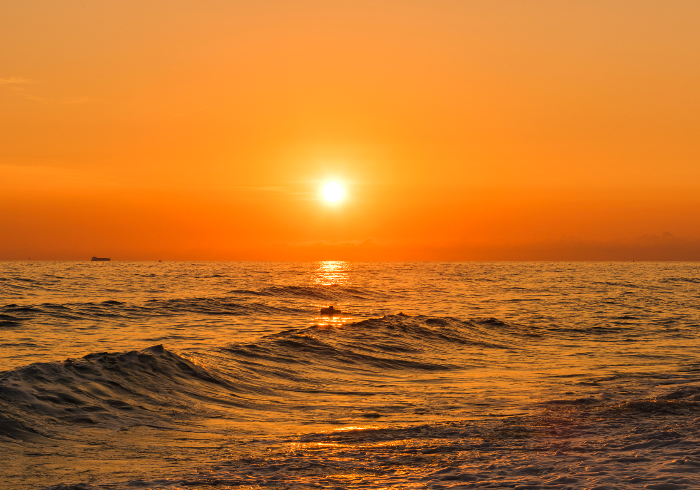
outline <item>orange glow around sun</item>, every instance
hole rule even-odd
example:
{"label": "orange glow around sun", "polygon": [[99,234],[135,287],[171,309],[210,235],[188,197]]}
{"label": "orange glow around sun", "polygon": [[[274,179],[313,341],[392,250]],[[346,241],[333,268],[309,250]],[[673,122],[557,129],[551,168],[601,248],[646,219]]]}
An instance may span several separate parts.
{"label": "orange glow around sun", "polygon": [[[279,0],[272,9],[266,2],[170,2],[85,2],[67,0],[58,11],[47,2],[7,2],[0,4],[0,210],[0,259],[89,260],[94,254],[130,260],[700,260],[700,96],[700,2],[614,2],[516,2],[444,0],[440,2]],[[332,175],[348,180],[331,183]]]}

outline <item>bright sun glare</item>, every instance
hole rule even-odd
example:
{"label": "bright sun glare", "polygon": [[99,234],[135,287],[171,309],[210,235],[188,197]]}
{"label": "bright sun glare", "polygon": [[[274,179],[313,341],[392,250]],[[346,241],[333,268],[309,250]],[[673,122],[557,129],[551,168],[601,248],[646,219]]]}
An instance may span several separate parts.
{"label": "bright sun glare", "polygon": [[343,196],[344,191],[342,187],[339,183],[335,182],[330,183],[326,184],[323,190],[323,194],[326,200],[332,202],[336,202],[340,200]]}

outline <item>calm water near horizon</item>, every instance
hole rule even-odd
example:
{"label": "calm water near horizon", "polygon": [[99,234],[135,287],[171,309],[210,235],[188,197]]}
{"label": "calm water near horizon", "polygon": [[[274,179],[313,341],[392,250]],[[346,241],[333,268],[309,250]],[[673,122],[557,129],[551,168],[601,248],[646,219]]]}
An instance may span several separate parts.
{"label": "calm water near horizon", "polygon": [[[5,488],[333,488],[643,488],[660,489],[700,488],[700,262],[492,262],[441,263],[267,262],[0,262],[0,487]],[[331,304],[343,312],[341,316],[322,316],[318,310]]]}

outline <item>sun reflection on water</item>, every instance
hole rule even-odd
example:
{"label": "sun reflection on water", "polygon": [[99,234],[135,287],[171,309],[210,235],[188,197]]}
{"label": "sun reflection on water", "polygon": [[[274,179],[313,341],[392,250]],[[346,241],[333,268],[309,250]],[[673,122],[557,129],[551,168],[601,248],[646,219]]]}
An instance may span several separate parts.
{"label": "sun reflection on water", "polygon": [[378,429],[380,427],[373,425],[362,425],[360,426],[347,426],[335,428],[334,427],[333,431],[338,432],[357,431],[368,430]]}
{"label": "sun reflection on water", "polygon": [[[350,263],[343,261],[320,261],[312,275],[311,281],[313,285],[325,288],[344,287],[351,286],[350,275]],[[332,302],[330,303],[321,303],[312,305],[319,310],[319,315],[315,318],[313,323],[320,326],[335,327],[339,327],[350,322],[354,321],[353,315],[349,310],[351,306],[347,303],[342,303]],[[321,314],[321,308],[325,308],[332,306],[342,312],[338,314]]]}
{"label": "sun reflection on water", "polygon": [[322,261],[318,263],[318,267],[314,273],[312,281],[315,285],[322,286],[346,286],[350,285],[349,274],[349,263],[344,261]]}

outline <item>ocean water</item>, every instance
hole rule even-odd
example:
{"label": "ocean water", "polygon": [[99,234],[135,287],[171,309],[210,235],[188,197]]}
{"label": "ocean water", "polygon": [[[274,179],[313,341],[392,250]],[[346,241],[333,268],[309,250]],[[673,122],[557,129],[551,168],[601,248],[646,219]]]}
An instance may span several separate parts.
{"label": "ocean water", "polygon": [[[444,488],[699,489],[700,481],[700,263],[292,263],[0,262],[0,489]],[[344,312],[338,316],[321,316],[320,308],[332,305]]]}

